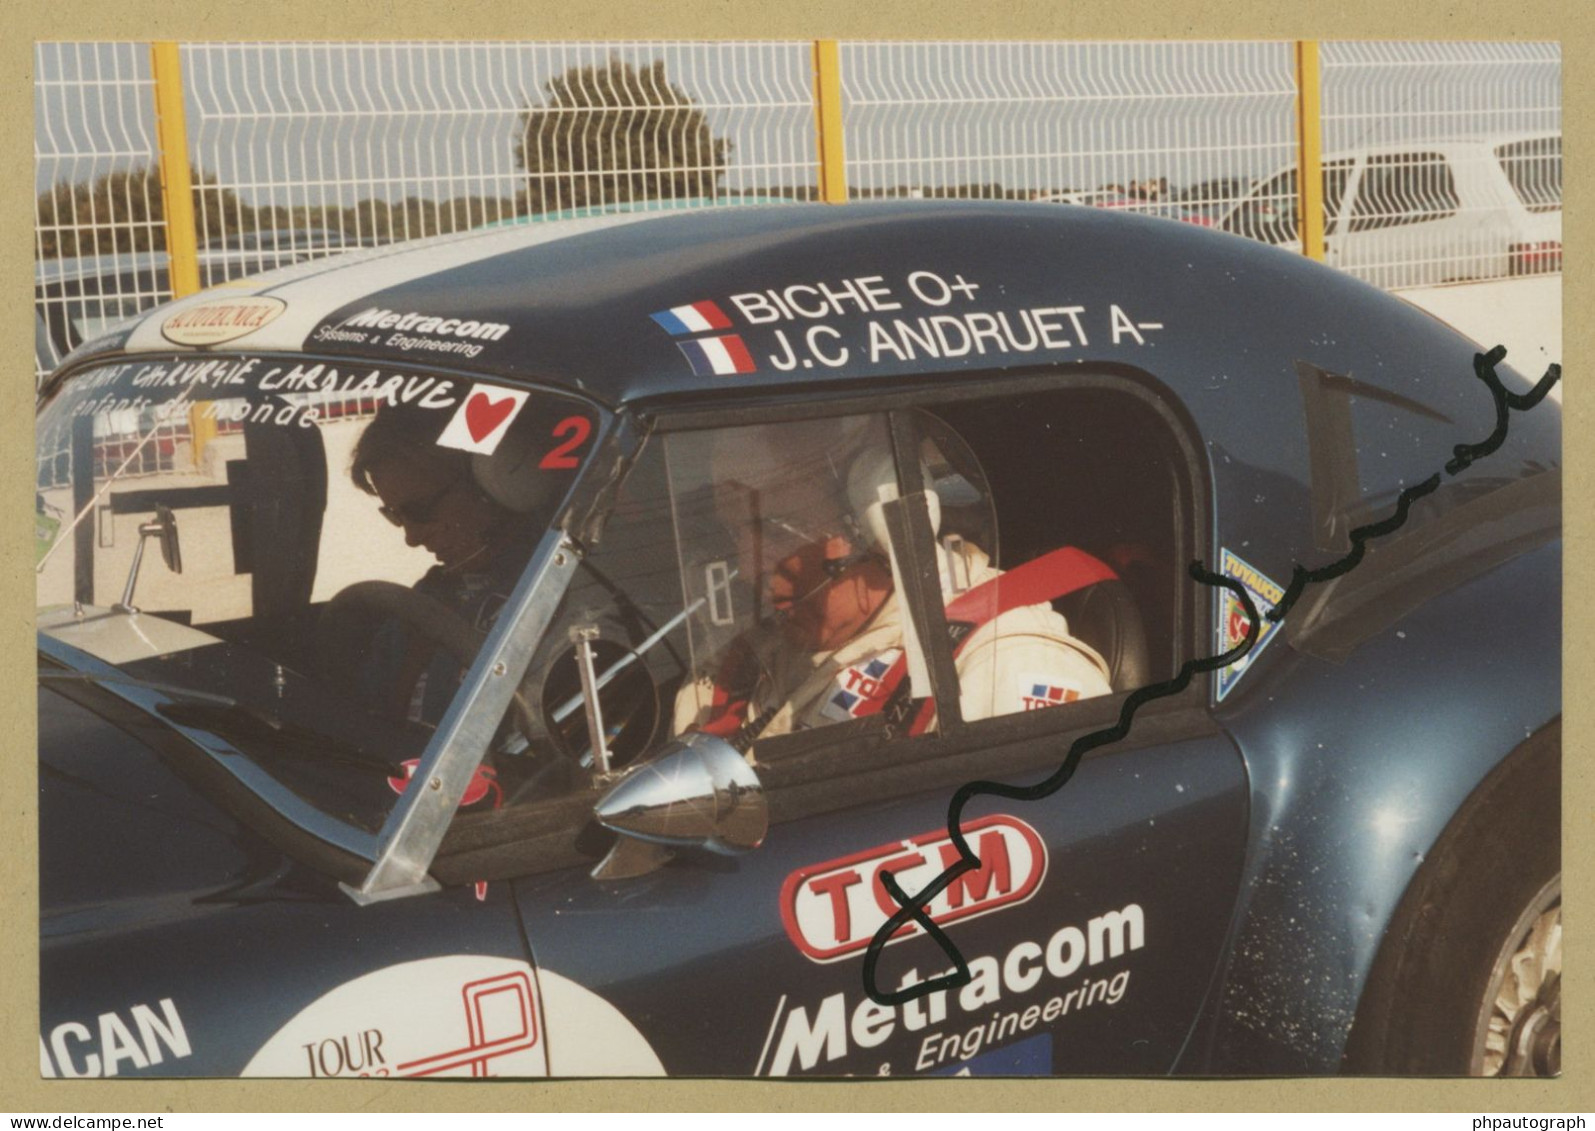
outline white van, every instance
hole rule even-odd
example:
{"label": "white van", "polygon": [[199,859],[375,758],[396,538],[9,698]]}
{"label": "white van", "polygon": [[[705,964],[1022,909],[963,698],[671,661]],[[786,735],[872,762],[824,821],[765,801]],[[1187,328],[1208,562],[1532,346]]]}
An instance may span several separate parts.
{"label": "white van", "polygon": [[[1331,153],[1323,157],[1326,262],[1388,289],[1561,271],[1562,166],[1560,133],[1539,133],[1397,144]],[[1290,166],[1263,180],[1219,219],[1220,229],[1275,244],[1299,248],[1297,170]]]}

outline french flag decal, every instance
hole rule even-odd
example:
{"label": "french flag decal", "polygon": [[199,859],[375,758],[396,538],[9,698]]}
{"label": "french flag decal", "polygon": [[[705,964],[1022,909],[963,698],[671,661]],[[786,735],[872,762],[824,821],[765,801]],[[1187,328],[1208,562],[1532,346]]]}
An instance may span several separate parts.
{"label": "french flag decal", "polygon": [[688,360],[695,375],[699,376],[744,374],[756,372],[756,366],[740,336],[735,334],[678,342],[678,347]]}
{"label": "french flag decal", "polygon": [[669,333],[676,335],[730,329],[732,324],[728,317],[715,302],[706,300],[651,314],[651,318]]}

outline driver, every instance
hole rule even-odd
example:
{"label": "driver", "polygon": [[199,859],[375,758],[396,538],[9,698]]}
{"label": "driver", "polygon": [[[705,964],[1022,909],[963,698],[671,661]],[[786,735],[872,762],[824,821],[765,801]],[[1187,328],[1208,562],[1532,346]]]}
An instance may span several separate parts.
{"label": "driver", "polygon": [[[903,649],[906,612],[898,597],[880,509],[867,504],[895,479],[886,438],[849,441],[834,421],[727,430],[714,436],[707,456],[716,517],[735,546],[736,573],[753,591],[754,623],[723,647],[697,679],[684,686],[676,701],[676,733],[696,729],[718,734],[745,751],[755,740],[881,712],[898,688],[922,698],[928,691],[905,687]],[[1043,604],[1008,609],[970,631],[954,651],[962,716],[972,721],[1030,708],[1110,693],[1108,667],[1100,655],[1071,634],[1065,619]],[[1000,576],[984,551],[968,542],[939,545],[944,601]]]}
{"label": "driver", "polygon": [[[354,450],[350,474],[357,488],[380,499],[379,514],[403,531],[407,546],[425,548],[437,562],[412,586],[485,635],[523,570],[538,532],[484,492],[473,475],[471,454],[436,444],[440,426],[430,414],[384,406],[362,434]],[[385,624],[373,650],[377,659],[364,674],[363,686],[395,714],[432,723],[440,718],[455,690],[459,665],[432,657],[433,647],[417,635]]]}

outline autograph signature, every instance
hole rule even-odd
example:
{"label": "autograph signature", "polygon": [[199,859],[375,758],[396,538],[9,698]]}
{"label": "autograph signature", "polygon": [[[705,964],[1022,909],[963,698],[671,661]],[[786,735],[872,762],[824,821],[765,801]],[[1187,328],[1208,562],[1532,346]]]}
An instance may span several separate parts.
{"label": "autograph signature", "polygon": [[[1126,738],[1136,712],[1147,702],[1181,693],[1197,673],[1221,670],[1249,653],[1261,630],[1261,616],[1241,583],[1214,573],[1197,560],[1188,567],[1191,578],[1205,585],[1233,591],[1245,609],[1249,628],[1244,640],[1221,654],[1186,661],[1173,678],[1136,689],[1126,697],[1116,725],[1078,737],[1057,770],[1030,787],[983,780],[967,782],[954,793],[949,806],[948,833],[959,857],[917,893],[907,895],[890,871],[881,872],[882,886],[899,907],[875,933],[866,950],[863,967],[864,988],[870,998],[881,1005],[894,1006],[972,982],[968,961],[924,909],[928,903],[960,877],[981,863],[962,832],[962,814],[969,801],[985,795],[1030,802],[1053,795],[1071,779],[1085,753]],[[1456,476],[1477,460],[1495,452],[1506,441],[1510,410],[1524,412],[1538,405],[1561,378],[1561,366],[1553,364],[1529,392],[1517,395],[1506,390],[1494,368],[1507,354],[1499,344],[1487,353],[1474,355],[1474,373],[1494,397],[1497,425],[1487,439],[1475,444],[1457,444],[1442,471],[1401,492],[1388,518],[1350,531],[1351,550],[1335,561],[1313,570],[1296,563],[1285,594],[1267,616],[1276,623],[1285,617],[1309,586],[1344,575],[1362,562],[1369,541],[1395,533],[1407,520],[1412,504],[1440,487],[1443,475]],[[911,922],[919,925],[953,963],[951,972],[894,991],[880,989],[876,976],[880,956],[889,939]]]}

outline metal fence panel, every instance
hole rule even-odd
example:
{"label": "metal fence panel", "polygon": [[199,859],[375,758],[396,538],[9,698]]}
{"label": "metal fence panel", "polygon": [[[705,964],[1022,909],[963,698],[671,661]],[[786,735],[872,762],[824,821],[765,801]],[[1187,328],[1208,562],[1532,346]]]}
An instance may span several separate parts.
{"label": "metal fence panel", "polygon": [[658,201],[677,207],[724,205],[809,194],[816,180],[807,45],[796,43],[450,43],[192,44],[184,49],[196,174],[216,185],[201,196],[202,243],[242,249],[264,269],[313,254],[476,227],[524,216],[555,217],[588,207]]}
{"label": "metal fence panel", "polygon": [[1377,285],[1397,288],[1561,270],[1561,47],[1553,43],[1336,42],[1323,44],[1323,121],[1325,162],[1335,157],[1349,173],[1341,214],[1328,225],[1326,260]]}
{"label": "metal fence panel", "polygon": [[[338,250],[498,223],[564,217],[597,207],[702,207],[817,198],[821,177],[811,43],[665,43],[280,43],[184,45],[181,54],[202,284],[212,284]],[[844,154],[850,197],[982,197],[1128,209],[1221,228],[1288,247],[1297,244],[1296,84],[1290,43],[850,43],[839,46]],[[1561,269],[1560,48],[1552,43],[1324,43],[1321,54],[1327,260],[1386,288]],[[169,296],[148,44],[42,44],[37,48],[36,111],[38,297],[41,370],[54,363],[53,351]]]}
{"label": "metal fence panel", "polygon": [[854,197],[948,196],[1020,199],[1126,208],[1204,223],[1216,223],[1253,180],[1295,161],[1295,90],[1289,43],[1172,43],[872,43],[843,45],[843,71],[850,180]]}
{"label": "metal fence panel", "polygon": [[160,221],[159,180],[153,173],[157,156],[152,75],[148,45],[125,43],[40,43],[35,47],[36,275],[36,379],[55,364],[69,343],[91,337],[105,327],[171,296],[164,268],[164,230]]}

